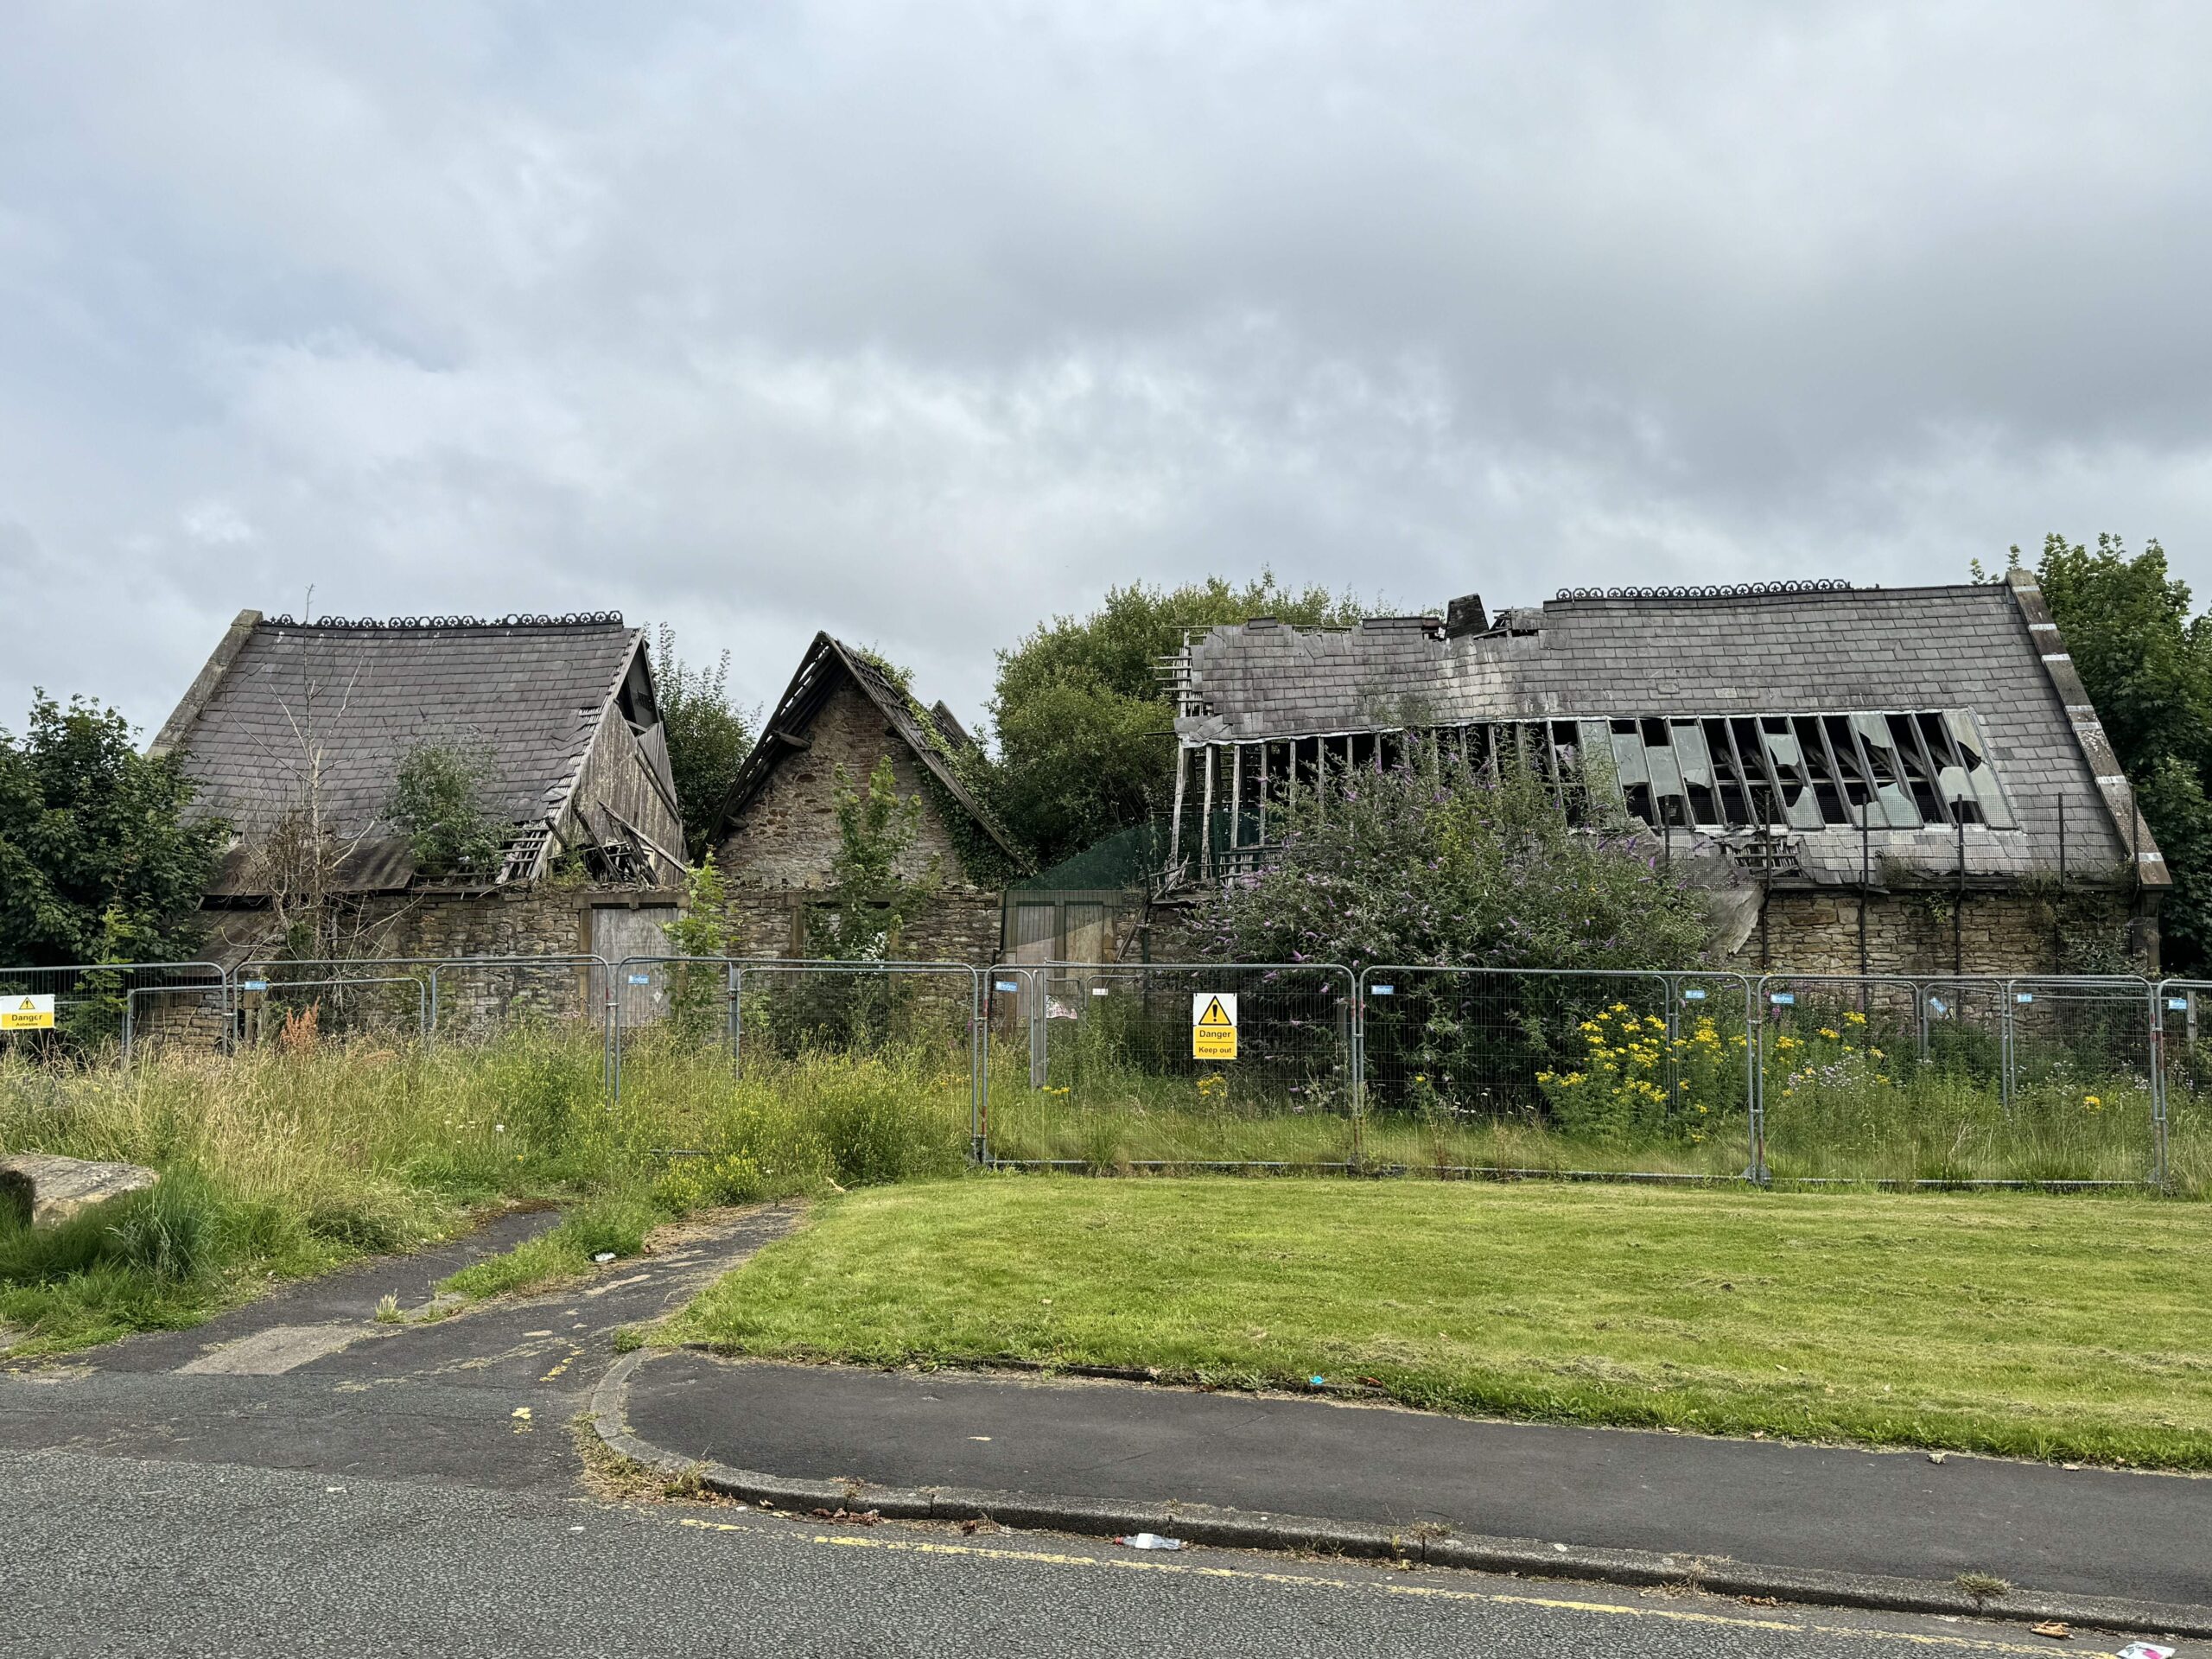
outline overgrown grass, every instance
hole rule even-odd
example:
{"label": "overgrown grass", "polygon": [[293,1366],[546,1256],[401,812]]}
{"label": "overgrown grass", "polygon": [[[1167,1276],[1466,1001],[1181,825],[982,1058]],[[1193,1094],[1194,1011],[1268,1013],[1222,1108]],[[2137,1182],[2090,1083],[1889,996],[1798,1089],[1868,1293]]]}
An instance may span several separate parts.
{"label": "overgrown grass", "polygon": [[1347,1182],[1324,1179],[1109,1181],[1009,1176],[857,1193],[818,1208],[810,1225],[705,1293],[664,1339],[702,1339],[734,1353],[880,1363],[1019,1361],[1154,1368],[1172,1378],[1274,1388],[1369,1379],[1406,1404],[1459,1413],[1930,1446],[2179,1468],[2212,1468],[2212,1366],[2205,1350],[2204,1308],[2212,1306],[2212,1211],[2156,1198]]}
{"label": "overgrown grass", "polygon": [[645,1038],[633,1044],[620,1105],[604,1100],[599,1034],[548,1027],[515,1032],[480,1047],[325,1042],[303,1051],[159,1056],[124,1072],[111,1061],[52,1065],[0,1060],[0,1147],[146,1164],[162,1173],[159,1185],[49,1231],[0,1218],[0,1352],[54,1352],[136,1330],[188,1325],[276,1280],[323,1272],[367,1254],[416,1247],[466,1227],[480,1213],[520,1200],[593,1201],[504,1265],[485,1264],[462,1288],[472,1294],[575,1271],[601,1249],[634,1254],[644,1228],[700,1206],[952,1172],[960,1166],[969,1131],[966,1055],[914,1045],[856,1059],[812,1053],[753,1056],[737,1077],[722,1052]]}
{"label": "overgrown grass", "polygon": [[[1135,1042],[1118,1020],[1071,998],[1078,1019],[1047,1024],[1051,1060],[1045,1087],[1031,1088],[1024,1033],[1002,1032],[991,1053],[988,1139],[993,1158],[1098,1170],[1249,1163],[1449,1174],[1469,1172],[1637,1173],[1718,1180],[1741,1177],[1751,1162],[1745,1033],[1726,1021],[1690,1015],[1671,1038],[1658,1017],[1604,1006],[1539,1043],[1503,1018],[1478,1030],[1456,1029],[1450,1052],[1370,1054],[1363,1116],[1355,1121],[1344,1043],[1260,1027],[1240,1062],[1202,1066],[1160,1041]],[[2044,1043],[2021,1067],[2014,1099],[2000,1099],[1993,1037],[1955,1024],[1934,1030],[1925,1058],[1915,1032],[1845,1009],[1807,1007],[1797,1024],[1775,1034],[1766,1065],[1764,1157],[1775,1180],[1882,1184],[2147,1183],[2154,1173],[2154,1136],[2148,1077],[2114,1044],[2085,1040],[2077,1052]],[[2212,1116],[2202,1094],[2171,1089],[2168,1188],[2186,1197],[2212,1195]]]}

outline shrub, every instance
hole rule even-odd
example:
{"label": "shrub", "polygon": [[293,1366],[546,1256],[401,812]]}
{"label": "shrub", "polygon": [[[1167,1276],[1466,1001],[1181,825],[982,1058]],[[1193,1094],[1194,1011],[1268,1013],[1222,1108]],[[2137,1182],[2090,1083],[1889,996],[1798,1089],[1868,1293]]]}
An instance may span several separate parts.
{"label": "shrub", "polygon": [[1273,865],[1210,892],[1193,918],[1197,948],[1210,961],[1458,965],[1584,969],[1681,968],[1696,961],[1712,931],[1703,897],[1618,832],[1576,824],[1545,780],[1510,766],[1502,779],[1472,772],[1458,759],[1421,748],[1411,764],[1329,772],[1323,791],[1304,787],[1281,810],[1281,849]]}

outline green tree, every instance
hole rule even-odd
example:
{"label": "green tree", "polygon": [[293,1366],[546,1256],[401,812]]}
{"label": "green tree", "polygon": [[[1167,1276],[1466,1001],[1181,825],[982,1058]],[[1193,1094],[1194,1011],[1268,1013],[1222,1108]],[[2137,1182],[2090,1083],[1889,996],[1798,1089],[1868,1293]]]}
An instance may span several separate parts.
{"label": "green tree", "polygon": [[419,873],[429,877],[468,876],[488,881],[495,875],[510,828],[493,817],[485,799],[493,763],[484,747],[454,741],[428,741],[416,744],[404,754],[397,769],[390,809],[392,817],[407,836]]}
{"label": "green tree", "polygon": [[1185,632],[1269,614],[1294,626],[1348,626],[1365,613],[1359,601],[1319,588],[1289,588],[1267,572],[1241,587],[1218,576],[1171,589],[1135,583],[1109,591],[1102,606],[1086,616],[1058,616],[1039,626],[1001,658],[991,712],[1001,755],[993,782],[993,801],[1009,828],[1048,865],[1074,855],[1110,834],[1166,812],[1173,779],[1174,705],[1159,677],[1156,660],[1180,651]]}
{"label": "green tree", "polygon": [[677,654],[673,628],[663,626],[658,631],[654,664],[655,683],[689,856],[695,863],[706,855],[731,785],[753,741],[754,718],[733,702],[727,684],[732,654],[725,649],[711,668],[687,665]]}
{"label": "green tree", "polygon": [[194,788],[174,756],[152,760],[138,753],[121,713],[78,697],[65,708],[39,691],[22,740],[0,730],[0,964],[188,959],[201,945],[199,905],[228,836],[227,826],[213,819],[188,820]]}
{"label": "green tree", "polygon": [[919,796],[900,796],[889,756],[879,759],[864,789],[854,786],[842,765],[833,773],[839,843],[831,861],[830,901],[816,906],[809,914],[806,931],[810,955],[823,960],[880,961],[899,957],[907,929],[939,885],[936,865],[918,877],[907,874],[922,816]]}
{"label": "green tree", "polygon": [[671,948],[684,957],[708,959],[715,964],[674,963],[671,1023],[677,1034],[695,1041],[719,1032],[723,1021],[728,970],[719,960],[731,957],[735,944],[728,889],[711,852],[707,853],[689,874],[684,906],[678,918],[663,928]]}
{"label": "green tree", "polygon": [[2047,537],[2037,569],[2037,581],[2126,774],[2135,786],[2143,816],[2164,856],[2175,885],[2161,911],[2165,964],[2171,972],[2196,972],[2212,959],[2212,614],[2190,615],[2191,590],[2170,573],[2164,551],[2154,539],[2132,556],[2119,537],[2100,534],[2094,550],[2055,534]]}

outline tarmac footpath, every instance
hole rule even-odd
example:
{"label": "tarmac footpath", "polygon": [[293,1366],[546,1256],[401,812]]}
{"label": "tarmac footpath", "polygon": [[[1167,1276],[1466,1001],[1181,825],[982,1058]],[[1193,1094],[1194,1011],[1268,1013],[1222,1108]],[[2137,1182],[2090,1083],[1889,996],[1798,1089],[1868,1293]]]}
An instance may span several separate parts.
{"label": "tarmac footpath", "polygon": [[[966,1519],[1106,1535],[1151,1531],[1196,1543],[1304,1550],[1630,1584],[1692,1583],[1719,1592],[1916,1612],[1976,1612],[2190,1636],[2212,1636],[2212,1479],[1980,1458],[1453,1418],[1373,1403],[995,1373],[876,1370],[730,1360],[691,1349],[626,1355],[601,1380],[592,1405],[600,1435],[624,1456],[671,1472],[695,1468],[710,1489],[800,1513],[873,1510],[885,1517]],[[1978,1605],[1955,1581],[1963,1573],[2006,1580],[2012,1590]]]}

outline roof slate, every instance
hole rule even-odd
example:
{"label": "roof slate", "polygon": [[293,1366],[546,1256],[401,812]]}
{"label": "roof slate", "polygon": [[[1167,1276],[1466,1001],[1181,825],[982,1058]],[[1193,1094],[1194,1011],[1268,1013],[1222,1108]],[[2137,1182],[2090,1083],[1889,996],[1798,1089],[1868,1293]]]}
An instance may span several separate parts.
{"label": "roof slate", "polygon": [[[2004,584],[1677,598],[1560,599],[1542,606],[1538,632],[1439,638],[1440,630],[1399,620],[1338,632],[1224,626],[1190,645],[1190,693],[1208,712],[1177,721],[1186,745],[1541,717],[1970,709],[1978,718],[1994,770],[2040,864],[2055,862],[2060,815],[2064,814],[2073,868],[2123,861],[2128,854],[2044,664],[2040,644]],[[1856,867],[1859,836],[1847,830],[1851,862]],[[1930,832],[1901,832],[1916,845]]]}
{"label": "roof slate", "polygon": [[387,811],[398,765],[408,750],[428,741],[481,745],[488,759],[487,806],[496,817],[514,823],[543,822],[558,809],[596,734],[601,714],[644,636],[620,623],[333,627],[263,621],[255,625],[202,707],[177,735],[184,768],[200,786],[200,810],[225,817],[250,838],[302,803],[320,766],[320,810],[334,836],[365,836],[388,826]]}

